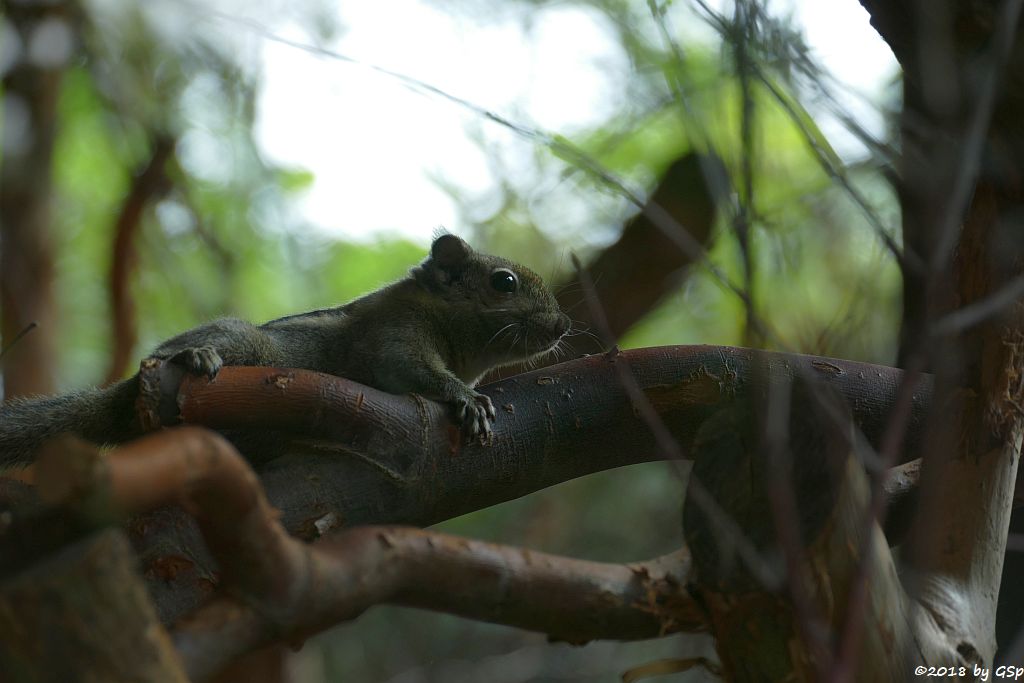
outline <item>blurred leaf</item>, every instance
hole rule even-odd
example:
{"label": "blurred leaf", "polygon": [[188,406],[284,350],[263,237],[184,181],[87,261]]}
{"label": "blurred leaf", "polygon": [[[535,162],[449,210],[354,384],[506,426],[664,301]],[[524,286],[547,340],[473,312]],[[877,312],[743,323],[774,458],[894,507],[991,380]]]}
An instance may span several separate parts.
{"label": "blurred leaf", "polygon": [[308,171],[304,170],[286,169],[279,169],[277,172],[277,182],[281,190],[286,193],[296,193],[308,189],[313,183],[315,179],[314,175]]}

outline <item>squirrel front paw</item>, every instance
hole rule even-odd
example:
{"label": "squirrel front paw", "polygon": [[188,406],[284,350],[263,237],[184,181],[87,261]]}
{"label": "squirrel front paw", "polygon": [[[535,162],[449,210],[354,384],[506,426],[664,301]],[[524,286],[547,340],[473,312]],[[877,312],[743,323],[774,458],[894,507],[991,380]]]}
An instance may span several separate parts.
{"label": "squirrel front paw", "polygon": [[490,397],[477,392],[473,391],[466,397],[455,399],[455,414],[466,437],[471,439],[479,437],[491,437],[491,422],[496,419],[496,412]]}
{"label": "squirrel front paw", "polygon": [[186,348],[169,357],[168,362],[174,363],[182,367],[190,373],[198,375],[205,375],[211,380],[215,379],[223,364],[223,360],[215,348],[211,346],[200,346],[202,347]]}

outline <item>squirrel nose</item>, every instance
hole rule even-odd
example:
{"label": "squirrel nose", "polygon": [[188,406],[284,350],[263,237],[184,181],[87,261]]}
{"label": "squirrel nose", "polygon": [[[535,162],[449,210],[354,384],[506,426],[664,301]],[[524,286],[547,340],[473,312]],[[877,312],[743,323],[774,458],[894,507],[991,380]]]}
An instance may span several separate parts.
{"label": "squirrel nose", "polygon": [[571,320],[565,313],[559,312],[558,318],[555,324],[554,332],[560,337],[569,331],[571,327]]}

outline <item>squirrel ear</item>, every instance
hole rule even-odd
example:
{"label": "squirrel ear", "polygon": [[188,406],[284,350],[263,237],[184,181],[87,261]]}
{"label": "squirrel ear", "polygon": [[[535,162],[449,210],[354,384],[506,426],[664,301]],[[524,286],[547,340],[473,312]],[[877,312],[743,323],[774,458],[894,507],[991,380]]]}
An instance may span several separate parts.
{"label": "squirrel ear", "polygon": [[471,248],[463,239],[451,234],[442,234],[435,239],[431,248],[431,257],[437,266],[444,270],[461,270],[468,261],[472,252]]}

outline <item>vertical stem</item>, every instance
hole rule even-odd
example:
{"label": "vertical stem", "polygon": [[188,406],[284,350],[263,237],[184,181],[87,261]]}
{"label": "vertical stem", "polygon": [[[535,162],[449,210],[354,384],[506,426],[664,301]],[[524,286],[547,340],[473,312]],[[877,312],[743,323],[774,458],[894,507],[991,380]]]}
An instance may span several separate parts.
{"label": "vertical stem", "polygon": [[4,340],[11,340],[35,321],[39,326],[10,350],[3,367],[4,395],[52,393],[57,321],[53,288],[54,272],[54,249],[51,238],[52,160],[56,132],[57,102],[63,69],[73,53],[76,34],[72,7],[65,2],[49,3],[2,2],[0,9],[20,38],[24,48],[13,67],[2,77],[4,119],[0,173],[0,301],[2,308],[0,327]]}
{"label": "vertical stem", "polygon": [[754,76],[750,45],[754,35],[757,10],[756,0],[741,0],[736,3],[734,18],[734,46],[736,66],[740,87],[741,184],[742,188],[737,216],[734,225],[741,254],[743,273],[743,287],[746,294],[746,322],[743,342],[748,346],[758,346],[761,341],[754,308],[753,279],[753,260],[751,250],[750,235],[754,212],[754,191],[753,172],[755,149],[754,133],[755,127],[755,109],[751,82]]}

